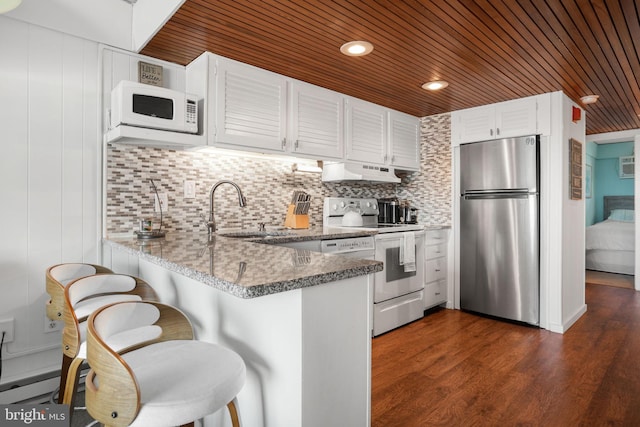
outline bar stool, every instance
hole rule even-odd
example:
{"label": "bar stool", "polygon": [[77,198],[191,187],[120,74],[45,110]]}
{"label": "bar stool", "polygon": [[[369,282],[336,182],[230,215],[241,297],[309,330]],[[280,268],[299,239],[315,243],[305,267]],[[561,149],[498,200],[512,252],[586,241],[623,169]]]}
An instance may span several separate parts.
{"label": "bar stool", "polygon": [[121,302],[97,309],[87,321],[87,359],[90,369],[85,382],[85,392],[87,411],[93,418],[107,427],[132,426],[174,426],[189,423],[215,412],[226,405],[234,427],[241,426],[236,397],[244,385],[246,374],[246,367],[241,357],[231,350],[216,344],[193,340],[193,332],[191,324],[185,315],[175,307],[155,302]]}
{"label": "bar stool", "polygon": [[97,308],[116,302],[125,301],[158,300],[155,291],[142,279],[128,275],[111,273],[81,277],[70,282],[64,288],[64,301],[63,318],[65,323],[62,335],[63,357],[60,394],[62,398],[61,403],[68,404],[73,408],[73,403],[77,389],[81,366],[86,358],[86,320]]}
{"label": "bar stool", "polygon": [[48,318],[55,321],[62,321],[64,305],[64,287],[71,281],[81,277],[103,273],[113,273],[110,269],[99,265],[82,263],[65,263],[56,265],[49,267],[46,271],[46,290],[50,297],[46,305],[46,313]]}

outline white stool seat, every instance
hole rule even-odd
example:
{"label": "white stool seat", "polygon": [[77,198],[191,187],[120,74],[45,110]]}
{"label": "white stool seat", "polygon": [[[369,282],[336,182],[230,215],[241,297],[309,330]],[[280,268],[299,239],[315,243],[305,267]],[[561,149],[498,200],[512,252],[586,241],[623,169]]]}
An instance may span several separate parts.
{"label": "white stool seat", "polygon": [[121,356],[132,370],[140,389],[140,411],[131,426],[177,426],[201,418],[222,408],[236,396],[242,388],[245,380],[245,365],[241,357],[231,350],[214,344],[190,340],[179,340],[156,343]]}
{"label": "white stool seat", "polygon": [[[63,288],[64,314],[63,318],[65,323],[63,334],[63,362],[61,373],[60,402],[71,406],[76,393],[81,366],[87,356],[87,346],[86,342],[87,332],[87,318],[96,310],[107,305],[120,302],[127,302],[157,299],[154,291],[147,283],[140,279],[129,275],[109,273],[84,276],[70,281]],[[58,274],[62,269],[67,273],[74,272],[74,268],[65,265],[65,269],[58,267],[52,270]],[[89,271],[85,268],[80,269],[79,267],[75,270]]]}
{"label": "white stool seat", "polygon": [[121,302],[100,308],[90,316],[87,322],[87,360],[91,369],[86,378],[86,405],[88,413],[96,420],[110,427],[141,426],[167,427],[187,424],[213,413],[226,406],[233,426],[237,427],[241,425],[237,399],[246,379],[246,368],[243,359],[232,350],[216,344],[194,340],[192,325],[184,313],[174,307],[161,302]]}

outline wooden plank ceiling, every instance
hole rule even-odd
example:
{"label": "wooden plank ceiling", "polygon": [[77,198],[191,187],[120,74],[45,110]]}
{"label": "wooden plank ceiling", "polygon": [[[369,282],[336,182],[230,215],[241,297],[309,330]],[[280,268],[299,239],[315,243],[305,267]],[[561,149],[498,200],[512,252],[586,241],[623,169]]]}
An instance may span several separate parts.
{"label": "wooden plank ceiling", "polygon": [[[578,104],[583,95],[594,94],[601,96],[598,103],[586,106],[587,135],[640,128],[640,0],[310,0],[187,0],[184,4],[140,53],[185,65],[203,52],[208,51],[421,117],[526,96],[562,90]],[[341,44],[352,40],[365,40],[374,44],[374,51],[365,57],[346,57],[339,52]],[[429,80],[447,80],[451,85],[440,92],[426,92],[420,85]]]}

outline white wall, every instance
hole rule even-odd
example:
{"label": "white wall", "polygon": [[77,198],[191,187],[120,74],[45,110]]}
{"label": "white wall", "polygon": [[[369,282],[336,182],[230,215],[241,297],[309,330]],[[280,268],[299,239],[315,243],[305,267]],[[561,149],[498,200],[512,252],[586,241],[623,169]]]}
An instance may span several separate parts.
{"label": "white wall", "polygon": [[165,0],[161,2],[154,0],[139,0],[133,5],[121,0],[45,0],[24,0],[20,6],[7,14],[11,18],[85,39],[132,51],[140,51],[157,32],[171,17],[186,0]]}
{"label": "white wall", "polygon": [[132,43],[133,7],[127,2],[120,0],[23,0],[21,5],[5,15],[11,18],[81,38],[122,48],[131,49]]}
{"label": "white wall", "polygon": [[132,8],[132,44],[130,49],[136,52],[142,50],[151,39],[164,25],[182,5],[187,0],[165,0],[161,2],[154,0],[138,0]]}
{"label": "white wall", "polygon": [[3,207],[0,211],[0,319],[15,318],[15,340],[2,349],[3,358],[2,383],[60,368],[60,334],[44,332],[46,294],[44,271],[48,266],[62,262],[97,262],[99,258],[99,198],[101,169],[98,121],[98,44],[6,17],[0,15],[0,121],[2,152],[0,159],[0,195]]}
{"label": "white wall", "polygon": [[570,200],[569,185],[564,185],[563,222],[562,230],[563,260],[563,267],[562,278],[563,282],[562,303],[562,311],[563,315],[562,322],[564,332],[586,311],[585,298],[585,234],[586,222],[585,215],[584,168],[586,157],[586,126],[587,114],[582,110],[582,120],[575,122],[571,121],[572,107],[580,107],[563,93],[561,105],[564,124],[563,131],[563,157],[564,161],[563,168],[563,179],[568,183],[570,172],[569,147],[569,139],[574,138],[582,143],[582,198],[578,200]]}
{"label": "white wall", "polygon": [[547,314],[548,329],[554,332],[565,333],[586,310],[584,295],[585,245],[585,213],[584,194],[582,200],[571,200],[569,193],[569,140],[573,138],[583,143],[583,166],[586,153],[585,122],[586,118],[583,111],[581,120],[575,123],[571,121],[572,106],[579,107],[561,92],[553,92],[550,109],[552,130],[543,159],[548,164],[548,170],[542,174],[543,186],[548,196],[543,207],[544,212],[541,216],[542,225],[541,229],[546,230],[545,244],[549,249],[545,256],[544,264],[548,267],[541,277],[546,277],[544,290],[548,304]]}

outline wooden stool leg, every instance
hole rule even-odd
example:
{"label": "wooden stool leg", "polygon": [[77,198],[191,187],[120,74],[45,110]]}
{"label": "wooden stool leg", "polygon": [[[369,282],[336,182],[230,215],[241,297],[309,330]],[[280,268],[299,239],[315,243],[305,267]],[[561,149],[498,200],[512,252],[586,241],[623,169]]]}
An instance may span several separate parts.
{"label": "wooden stool leg", "polygon": [[233,427],[240,427],[241,423],[240,422],[240,416],[238,410],[238,402],[236,397],[232,401],[227,404],[227,407],[229,411]]}
{"label": "wooden stool leg", "polygon": [[80,368],[85,359],[78,358],[74,358],[69,367],[62,403],[70,406],[71,413],[73,412],[75,396],[76,394],[81,369]]}
{"label": "wooden stool leg", "polygon": [[60,379],[60,384],[59,388],[58,401],[57,403],[62,404],[63,402],[63,398],[65,390],[69,368],[73,360],[72,358],[64,354],[63,354],[61,370]]}

